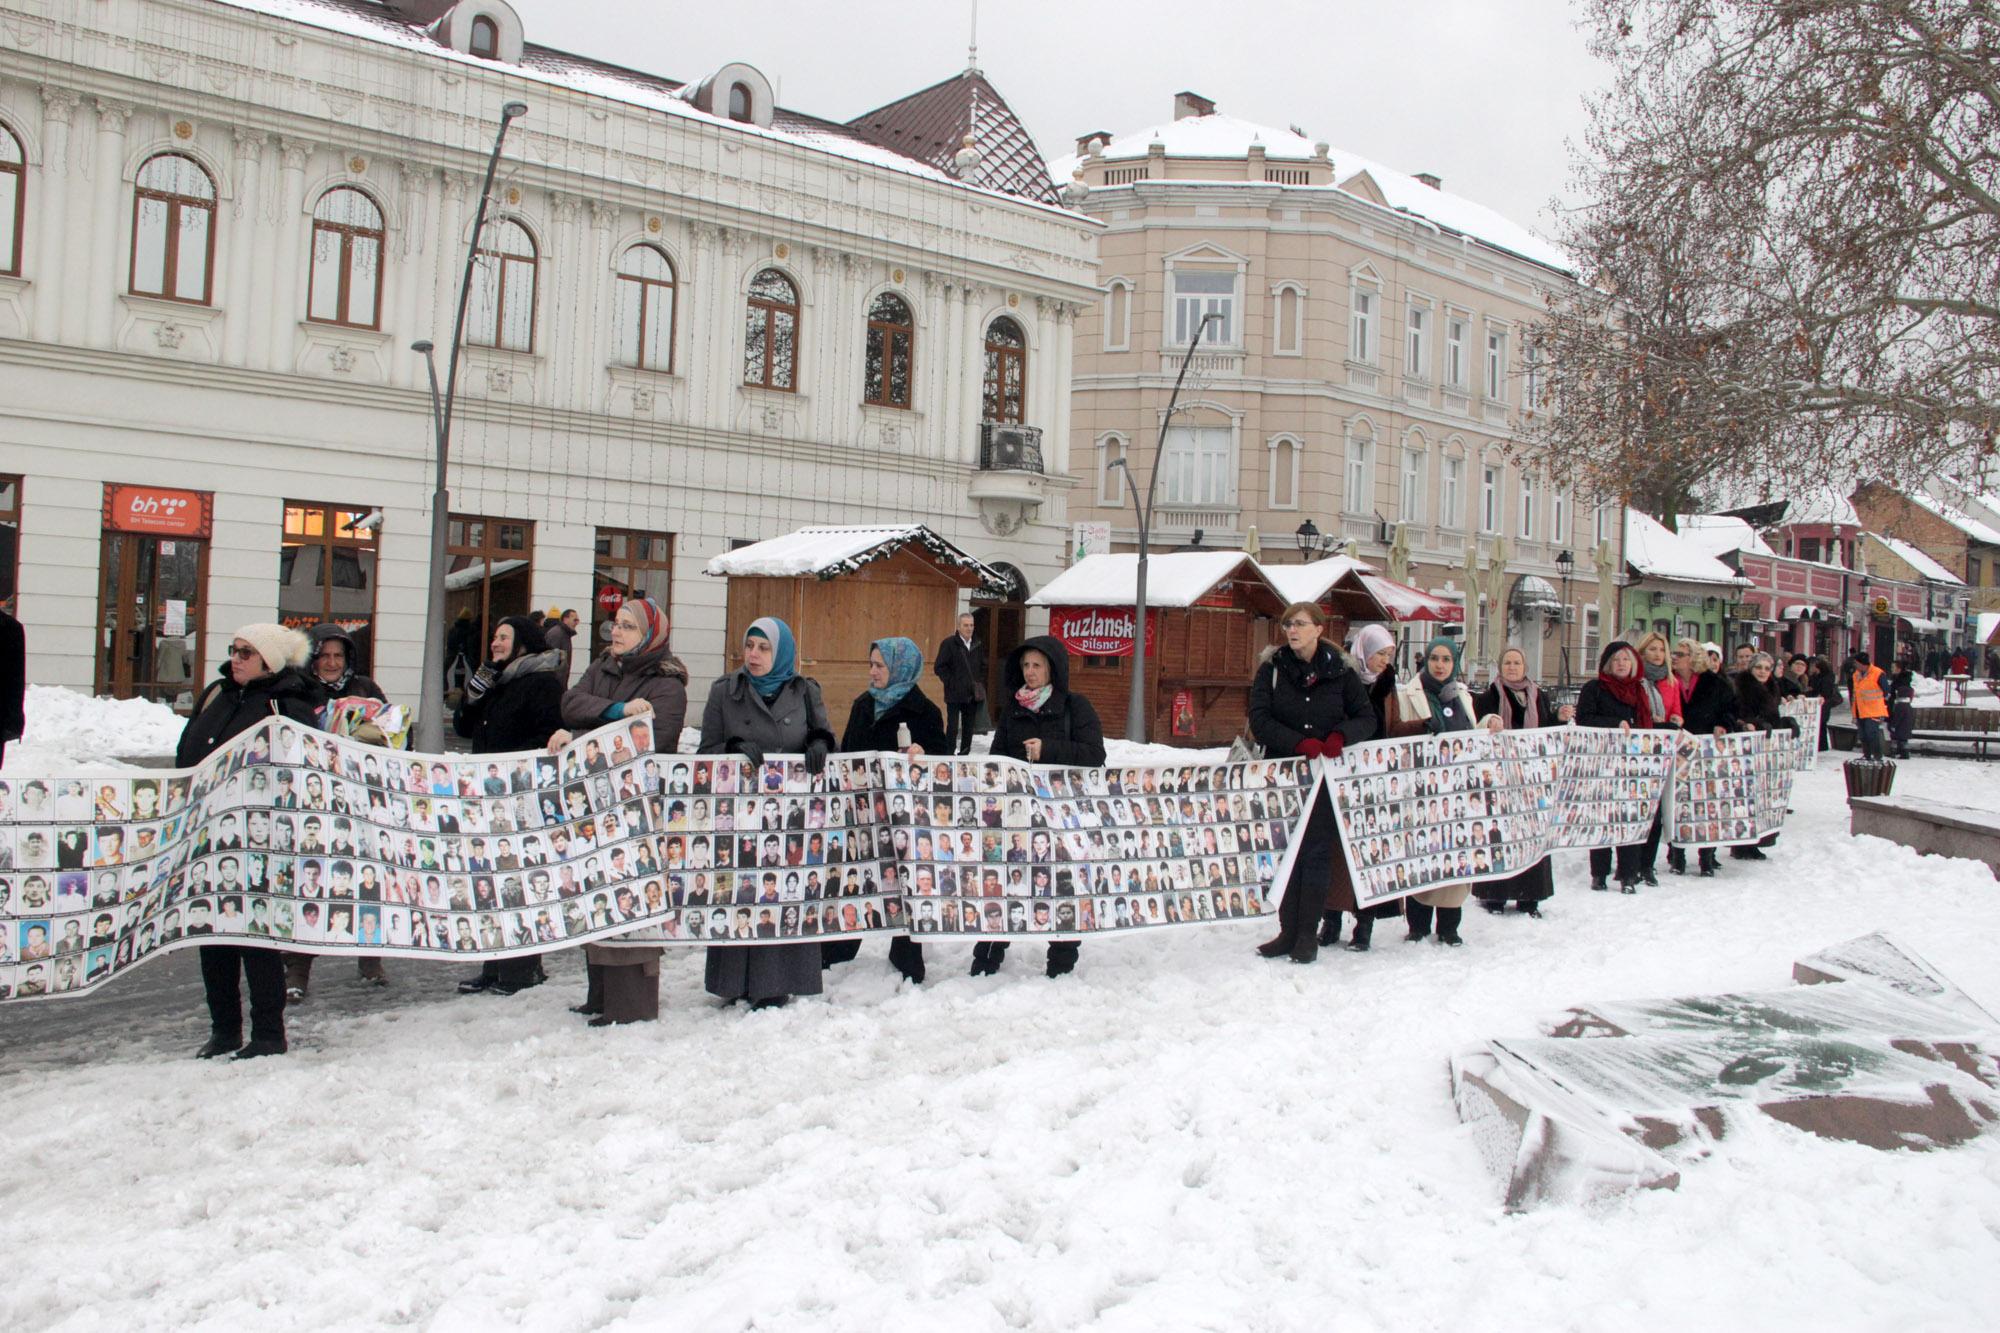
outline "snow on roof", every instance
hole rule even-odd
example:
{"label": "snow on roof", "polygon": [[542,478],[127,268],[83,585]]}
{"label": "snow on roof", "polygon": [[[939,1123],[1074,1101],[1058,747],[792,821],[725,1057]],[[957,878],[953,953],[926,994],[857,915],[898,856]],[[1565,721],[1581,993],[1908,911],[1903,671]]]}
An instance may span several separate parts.
{"label": "snow on roof", "polygon": [[873,142],[852,128],[776,107],[770,129],[709,114],[682,95],[683,83],[529,43],[519,64],[506,64],[471,56],[449,48],[390,11],[348,0],[215,0],[230,7],[422,53],[439,60],[499,70],[508,75],[610,99],[656,112],[702,121],[748,135],[789,142],[922,179],[988,195],[1014,199],[1042,210],[1061,212],[1059,206],[1000,190],[972,185],[915,158]]}
{"label": "snow on roof", "polygon": [[1784,521],[1791,523],[1823,524],[1858,526],[1860,522],[1858,514],[1847,497],[1829,488],[1816,488],[1788,498]]}
{"label": "snow on roof", "polygon": [[1679,536],[1706,554],[1717,557],[1736,551],[1769,556],[1777,555],[1746,520],[1726,515],[1697,514],[1678,516]]}
{"label": "snow on roof", "polygon": [[913,542],[922,546],[943,565],[974,571],[983,582],[997,589],[1004,585],[999,575],[921,524],[888,526],[842,527],[810,527],[717,555],[710,560],[704,570],[710,576],[834,578],[889,555]]}
{"label": "snow on roof", "polygon": [[2000,612],[1982,612],[1975,613],[1977,619],[1976,642],[1983,644],[1996,643],[1996,636],[2000,636]]}
{"label": "snow on roof", "polygon": [[1713,584],[1745,584],[1745,580],[1694,543],[1678,536],[1647,514],[1628,509],[1626,516],[1626,563],[1639,576]]}
{"label": "snow on roof", "polygon": [[1260,571],[1288,603],[1317,601],[1349,572],[1368,574],[1376,572],[1374,567],[1348,557],[1333,557],[1300,565],[1274,565],[1259,563]]}
{"label": "snow on roof", "polygon": [[1912,503],[1926,510],[1956,528],[1969,538],[1987,544],[2000,545],[2000,531],[1974,518],[1963,511],[1920,490],[1914,489],[1901,493]]}
{"label": "snow on roof", "polygon": [[1913,545],[1882,534],[1870,532],[1865,535],[1884,546],[1928,580],[1964,587],[1964,581],[1923,551]]}
{"label": "snow on roof", "polygon": [[[1447,230],[1468,236],[1543,265],[1574,274],[1577,264],[1564,250],[1529,228],[1508,219],[1480,203],[1428,186],[1414,177],[1343,149],[1329,148],[1336,186],[1366,172],[1392,209],[1418,215]],[[1105,160],[1145,159],[1154,140],[1163,143],[1169,158],[1244,161],[1252,144],[1261,145],[1268,161],[1303,161],[1315,159],[1318,144],[1291,130],[1267,126],[1220,113],[1177,119],[1111,139],[1099,152]],[[1069,183],[1081,159],[1072,153],[1051,161],[1050,171],[1058,186]],[[1242,183],[1241,171],[1221,179]]]}
{"label": "snow on roof", "polygon": [[[1183,552],[1149,556],[1147,599],[1148,607],[1185,608],[1192,605],[1246,564],[1254,575],[1270,587],[1270,579],[1253,559],[1241,551]],[[1029,606],[1130,606],[1136,603],[1137,555],[1130,553],[1105,553],[1084,557],[1029,599]]]}

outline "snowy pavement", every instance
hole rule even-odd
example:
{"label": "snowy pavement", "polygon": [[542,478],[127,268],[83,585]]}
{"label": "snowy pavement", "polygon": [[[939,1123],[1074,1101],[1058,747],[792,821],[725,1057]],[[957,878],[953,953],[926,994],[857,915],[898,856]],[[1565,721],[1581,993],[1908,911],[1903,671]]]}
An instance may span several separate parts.
{"label": "snowy pavement", "polygon": [[[1047,982],[1036,949],[1017,947],[999,978],[966,978],[963,948],[933,948],[928,986],[899,987],[877,944],[829,976],[829,995],[766,1014],[718,1008],[701,994],[699,954],[668,955],[660,1024],[591,1031],[567,1011],[582,989],[574,955],[554,959],[554,983],[509,999],[455,996],[456,968],[394,961],[390,990],[363,989],[343,961],[321,960],[312,1001],[292,1013],[293,1055],[238,1065],[191,1060],[206,1028],[192,957],[170,958],[83,1000],[0,1008],[0,1124],[7,1125],[0,1327],[25,1329],[358,1328],[993,1329],[1956,1329],[1991,1326],[1986,1286],[2000,1266],[2000,1139],[1949,1152],[1887,1154],[1754,1123],[1686,1172],[1679,1191],[1510,1217],[1451,1104],[1445,1058],[1487,1035],[1525,1034],[1572,1002],[1786,985],[1795,956],[1886,927],[1992,1009],[2000,1009],[2000,891],[1987,868],[1848,837],[1837,763],[1800,779],[1792,822],[1773,857],[1626,897],[1585,892],[1581,856],[1563,856],[1545,921],[1470,913],[1464,950],[1409,944],[1386,922],[1371,955],[1335,953],[1308,969],[1256,959],[1257,924],[1089,942],[1076,976]],[[2000,766],[1922,759],[1901,765],[1897,791],[2000,809]]]}

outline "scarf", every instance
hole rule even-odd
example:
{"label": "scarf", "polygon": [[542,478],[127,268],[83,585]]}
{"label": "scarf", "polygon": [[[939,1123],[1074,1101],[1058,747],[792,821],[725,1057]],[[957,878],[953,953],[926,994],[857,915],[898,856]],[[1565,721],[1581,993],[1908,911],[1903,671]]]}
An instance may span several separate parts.
{"label": "scarf", "polygon": [[[1471,728],[1471,718],[1465,715],[1449,720],[1444,716],[1445,691],[1458,682],[1460,650],[1455,640],[1441,636],[1432,640],[1425,651],[1425,664],[1420,670],[1419,679],[1431,705],[1425,726],[1431,734],[1440,734],[1447,730],[1466,730]],[[1428,659],[1440,645],[1452,654],[1453,665],[1452,674],[1441,681],[1429,668]],[[1454,720],[1458,725],[1447,725]]]}
{"label": "scarf", "polygon": [[907,696],[914,687],[923,667],[923,656],[917,644],[906,637],[890,637],[874,641],[870,648],[881,654],[888,669],[889,683],[880,687],[869,687],[868,692],[874,700],[876,718],[880,718]]}
{"label": "scarf", "polygon": [[657,602],[648,597],[636,597],[625,600],[621,608],[634,611],[645,630],[641,643],[625,656],[635,659],[644,654],[665,648],[668,642],[670,625],[667,615]]}
{"label": "scarf", "polygon": [[1659,683],[1667,678],[1670,668],[1665,663],[1657,666],[1645,662],[1641,659],[1641,680],[1653,718],[1664,720],[1668,716]]}
{"label": "scarf", "polygon": [[774,617],[763,617],[754,621],[745,634],[745,640],[752,636],[763,638],[773,646],[774,654],[771,669],[762,676],[750,675],[746,668],[744,674],[759,696],[767,701],[773,698],[796,676],[796,647],[793,633],[786,623]]}
{"label": "scarf", "polygon": [[1381,673],[1368,671],[1367,662],[1372,656],[1393,645],[1395,639],[1387,628],[1379,624],[1370,624],[1362,627],[1355,635],[1350,646],[1350,654],[1355,660],[1355,670],[1364,682],[1373,685]]}
{"label": "scarf", "polygon": [[1052,683],[1036,689],[1030,689],[1024,685],[1017,692],[1015,696],[1016,703],[1031,712],[1039,712],[1051,696],[1053,691]]}
{"label": "scarf", "polygon": [[[1541,715],[1538,685],[1530,678],[1524,677],[1520,687],[1523,697],[1517,702],[1515,688],[1502,680],[1496,681],[1498,712],[1506,729],[1515,729],[1520,726],[1536,726]],[[1516,707],[1524,721],[1516,722]]]}
{"label": "scarf", "polygon": [[1614,677],[1608,673],[1608,664],[1611,655],[1608,654],[1597,678],[1601,686],[1614,698],[1635,712],[1636,718],[1633,724],[1638,729],[1652,728],[1656,721],[1643,677],[1638,673],[1625,677]]}

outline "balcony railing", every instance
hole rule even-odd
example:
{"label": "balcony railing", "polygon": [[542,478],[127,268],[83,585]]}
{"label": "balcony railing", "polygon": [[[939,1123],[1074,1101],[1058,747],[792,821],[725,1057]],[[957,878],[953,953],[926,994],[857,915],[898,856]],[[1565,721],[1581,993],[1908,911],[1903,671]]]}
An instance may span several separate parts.
{"label": "balcony railing", "polygon": [[982,471],[1013,471],[1040,474],[1045,472],[1041,448],[1042,432],[1040,428],[1008,423],[983,422],[980,426],[979,466]]}

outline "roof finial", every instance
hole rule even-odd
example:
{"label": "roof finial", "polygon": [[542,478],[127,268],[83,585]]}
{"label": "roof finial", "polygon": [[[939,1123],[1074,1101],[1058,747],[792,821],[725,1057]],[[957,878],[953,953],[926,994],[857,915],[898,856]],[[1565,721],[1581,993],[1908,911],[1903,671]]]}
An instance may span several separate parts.
{"label": "roof finial", "polygon": [[967,75],[980,73],[977,52],[978,9],[978,0],[971,0],[970,6],[971,14],[970,36],[968,50],[968,64],[966,70]]}

